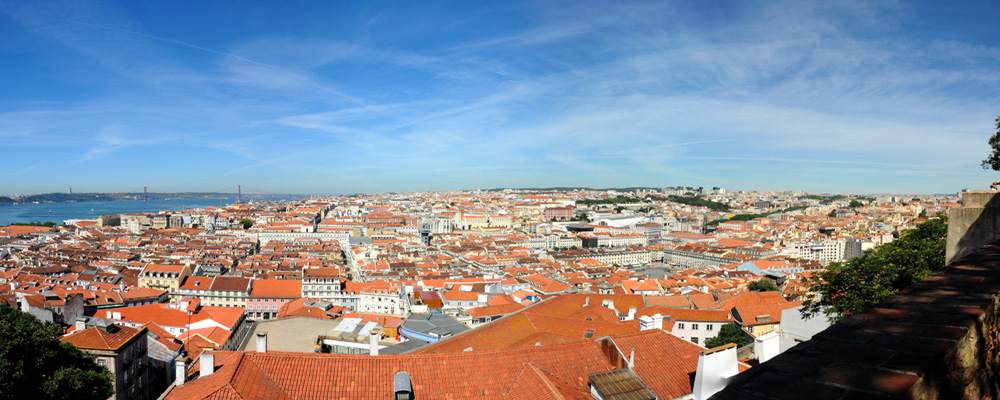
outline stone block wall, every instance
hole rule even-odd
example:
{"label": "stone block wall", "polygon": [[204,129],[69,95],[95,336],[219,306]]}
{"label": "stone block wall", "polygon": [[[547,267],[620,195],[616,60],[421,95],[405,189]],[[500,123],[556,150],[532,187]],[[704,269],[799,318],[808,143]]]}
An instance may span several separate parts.
{"label": "stone block wall", "polygon": [[946,264],[976,251],[985,245],[1000,240],[1000,196],[1000,192],[994,191],[972,191],[962,193],[962,207],[951,209],[949,213],[948,238],[946,248]]}
{"label": "stone block wall", "polygon": [[771,360],[736,376],[725,389],[713,396],[714,400],[745,399],[804,399],[809,400],[890,399],[1000,399],[1000,295],[1000,242],[996,242],[950,264],[943,270],[929,276],[880,303],[869,311],[846,319]]}

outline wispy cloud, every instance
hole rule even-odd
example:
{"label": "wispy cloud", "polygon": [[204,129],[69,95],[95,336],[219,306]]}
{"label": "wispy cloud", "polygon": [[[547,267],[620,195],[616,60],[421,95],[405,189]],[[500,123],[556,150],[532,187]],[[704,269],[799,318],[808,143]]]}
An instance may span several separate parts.
{"label": "wispy cloud", "polygon": [[[425,20],[421,26],[394,26],[422,15],[403,15],[394,9],[360,10],[348,4],[314,11],[325,25],[307,25],[313,18],[303,11],[262,23],[234,9],[213,11],[234,16],[198,37],[179,28],[191,17],[163,20],[115,3],[59,3],[49,8],[23,3],[2,3],[0,10],[19,25],[8,30],[33,43],[18,51],[45,55],[67,94],[39,100],[26,93],[59,93],[44,83],[50,78],[27,67],[28,90],[0,95],[0,137],[22,154],[44,149],[87,168],[113,168],[107,179],[137,180],[166,166],[210,188],[213,180],[257,181],[305,191],[334,181],[343,191],[502,186],[548,186],[570,182],[590,186],[614,186],[619,183],[665,185],[677,179],[692,184],[757,185],[788,188],[870,187],[884,180],[922,192],[972,184],[988,175],[977,169],[996,110],[995,94],[1000,86],[1000,46],[972,35],[921,35],[912,29],[939,23],[917,5],[861,2],[737,2],[708,6],[698,2],[628,2],[614,3],[468,5],[470,12],[444,12],[447,22]],[[20,154],[1,165],[35,165],[17,185],[57,174],[55,165],[39,164]],[[15,62],[35,66],[7,46],[0,53]],[[57,67],[61,59],[72,60],[79,68]],[[156,150],[158,157],[143,156],[145,150]],[[414,37],[386,34],[409,31]]]}

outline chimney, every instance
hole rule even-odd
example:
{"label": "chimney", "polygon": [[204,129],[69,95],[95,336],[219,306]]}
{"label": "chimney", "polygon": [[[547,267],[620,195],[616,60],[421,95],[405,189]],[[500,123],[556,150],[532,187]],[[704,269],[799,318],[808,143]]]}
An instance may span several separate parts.
{"label": "chimney", "polygon": [[738,373],[737,355],[736,346],[733,342],[726,345],[702,351],[699,356],[693,390],[694,400],[705,400],[724,388],[731,377]]}
{"label": "chimney", "polygon": [[478,302],[481,303],[485,303],[488,301],[488,297],[486,293],[478,293],[477,298]]}
{"label": "chimney", "polygon": [[214,352],[210,350],[206,350],[201,353],[199,358],[200,362],[200,377],[205,377],[210,375],[214,373]]}
{"label": "chimney", "polygon": [[262,353],[267,352],[267,332],[257,332],[256,335],[256,351]]}
{"label": "chimney", "polygon": [[635,350],[633,349],[630,354],[630,355],[627,366],[629,370],[632,370],[634,366],[635,354]]}
{"label": "chimney", "polygon": [[75,320],[75,330],[78,331],[82,331],[86,329],[86,321],[84,318],[80,317]]}
{"label": "chimney", "polygon": [[369,342],[370,346],[370,356],[377,356],[379,351],[378,343],[379,339],[379,330],[372,330],[370,333],[370,338]]}
{"label": "chimney", "polygon": [[113,320],[121,320],[122,318],[121,313],[116,311],[114,312],[112,312],[111,315]]}
{"label": "chimney", "polygon": [[652,316],[653,324],[653,328],[662,330],[663,328],[663,316],[660,314],[655,314]]}
{"label": "chimney", "polygon": [[185,358],[186,356],[182,354],[178,356],[175,360],[175,386],[181,386],[185,384],[186,378],[186,365]]}
{"label": "chimney", "polygon": [[627,320],[634,320],[637,309],[637,308],[633,306],[634,307],[629,307]]}
{"label": "chimney", "polygon": [[585,300],[585,302],[583,306],[584,307],[585,307],[589,306],[589,302],[590,298],[588,295]]}
{"label": "chimney", "polygon": [[767,361],[780,353],[779,344],[779,335],[773,331],[754,339],[754,350],[759,362],[762,363]]}
{"label": "chimney", "polygon": [[649,330],[654,329],[653,324],[653,318],[648,316],[641,316],[639,319],[640,331],[645,331]]}

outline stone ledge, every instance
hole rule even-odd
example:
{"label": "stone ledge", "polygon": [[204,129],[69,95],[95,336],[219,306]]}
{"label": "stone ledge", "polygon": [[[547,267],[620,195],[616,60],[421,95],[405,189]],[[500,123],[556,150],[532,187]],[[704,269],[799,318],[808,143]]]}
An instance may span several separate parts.
{"label": "stone ledge", "polygon": [[713,396],[714,400],[737,399],[837,399],[967,399],[1000,398],[1000,253],[1000,242],[995,242],[963,258],[884,301],[866,312],[846,319],[772,359],[735,377],[726,389]]}

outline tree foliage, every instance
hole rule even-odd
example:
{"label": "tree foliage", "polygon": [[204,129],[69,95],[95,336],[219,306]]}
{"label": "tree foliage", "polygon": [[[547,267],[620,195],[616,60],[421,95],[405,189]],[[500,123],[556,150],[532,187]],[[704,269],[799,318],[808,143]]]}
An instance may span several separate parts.
{"label": "tree foliage", "polygon": [[710,348],[716,347],[732,343],[736,343],[738,347],[746,346],[749,343],[744,332],[739,327],[733,323],[728,323],[722,326],[717,336],[709,339],[705,341],[705,347]]}
{"label": "tree foliage", "polygon": [[749,283],[747,286],[749,290],[757,292],[772,291],[778,291],[779,289],[777,285],[772,281],[768,279],[764,279]]}
{"label": "tree foliage", "polygon": [[239,224],[244,228],[242,229],[247,229],[253,226],[253,220],[249,219],[243,219],[239,221]]}
{"label": "tree foliage", "polygon": [[864,204],[857,200],[851,200],[849,204],[849,208],[857,208],[862,207],[865,205]]}
{"label": "tree foliage", "polygon": [[1000,115],[998,115],[995,120],[996,132],[989,138],[988,143],[992,151],[987,158],[982,161],[981,166],[985,169],[991,169],[995,171],[1000,171]]}
{"label": "tree foliage", "polygon": [[19,223],[11,223],[10,226],[25,226],[46,227],[53,227],[57,225],[55,222],[49,221],[44,222],[40,221],[33,221],[35,222]]}
{"label": "tree foliage", "polygon": [[669,195],[666,200],[687,205],[705,207],[710,209],[710,210],[723,212],[731,210],[731,207],[723,203],[716,202],[697,197]]}
{"label": "tree foliage", "polygon": [[93,357],[70,344],[58,341],[61,329],[57,324],[41,322],[33,316],[15,309],[4,303],[0,303],[0,400],[32,399],[104,400],[113,394],[112,377],[108,369],[95,363]]}
{"label": "tree foliage", "polygon": [[914,229],[904,231],[898,240],[866,251],[863,256],[853,258],[845,262],[831,263],[826,270],[814,274],[807,282],[812,296],[804,302],[802,313],[806,319],[824,312],[832,321],[838,321],[844,317],[864,311],[927,275],[944,267],[945,245],[947,234],[946,218],[940,217],[931,219],[920,224]]}

